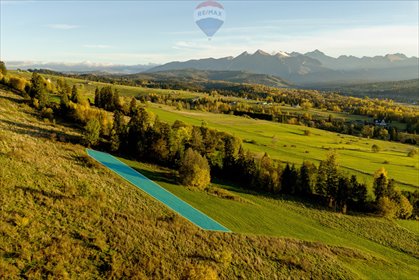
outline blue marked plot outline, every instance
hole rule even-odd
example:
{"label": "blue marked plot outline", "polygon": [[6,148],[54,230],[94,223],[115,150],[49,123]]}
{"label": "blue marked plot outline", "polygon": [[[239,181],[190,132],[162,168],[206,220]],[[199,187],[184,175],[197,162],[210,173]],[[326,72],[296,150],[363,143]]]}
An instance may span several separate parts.
{"label": "blue marked plot outline", "polygon": [[205,230],[228,232],[232,232],[231,231],[200,211],[185,202],[165,189],[149,179],[137,171],[127,165],[116,158],[109,154],[89,149],[86,149],[88,155],[129,182],[157,200],[163,203],[169,208],[185,218],[197,226]]}

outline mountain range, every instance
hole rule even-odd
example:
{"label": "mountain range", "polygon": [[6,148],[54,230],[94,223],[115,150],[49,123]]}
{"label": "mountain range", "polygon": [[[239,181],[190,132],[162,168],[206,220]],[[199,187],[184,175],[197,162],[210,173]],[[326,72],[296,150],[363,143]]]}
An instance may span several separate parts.
{"label": "mountain range", "polygon": [[321,51],[317,50],[303,54],[296,52],[288,53],[284,52],[280,52],[273,54],[269,54],[261,50],[259,50],[252,54],[245,52],[236,57],[226,57],[217,59],[211,58],[195,60],[191,60],[183,62],[172,62],[149,69],[147,72],[155,72],[190,69],[220,71],[244,71],[252,73],[263,74],[276,76],[296,84],[301,85],[341,84],[367,82],[404,80],[417,78],[419,74],[419,61],[417,57],[407,57],[402,54],[389,54],[384,56],[364,57],[360,58],[353,56],[342,56],[335,58],[328,56]]}
{"label": "mountain range", "polygon": [[[186,77],[190,74],[182,75],[178,71],[193,70],[213,71],[204,74],[210,80],[216,79],[229,81],[233,75],[241,81],[253,84],[253,80],[243,80],[247,77],[258,80],[264,79],[263,84],[268,84],[272,81],[276,84],[293,84],[298,86],[325,87],[336,85],[342,85],[415,79],[419,78],[419,59],[415,57],[409,57],[400,53],[369,57],[360,57],[342,55],[336,58],[329,56],[318,50],[306,53],[290,52],[279,52],[272,54],[259,50],[252,54],[245,52],[235,57],[210,58],[190,60],[182,62],[176,61],[160,65],[153,64],[143,65],[119,65],[101,64],[89,62],[75,63],[38,63],[18,61],[7,61],[6,66],[11,69],[47,69],[67,73],[123,74],[145,73],[146,74],[176,71],[176,77]],[[164,73],[165,79],[170,74]],[[256,75],[268,75],[265,77]],[[231,71],[235,73],[227,73]]]}

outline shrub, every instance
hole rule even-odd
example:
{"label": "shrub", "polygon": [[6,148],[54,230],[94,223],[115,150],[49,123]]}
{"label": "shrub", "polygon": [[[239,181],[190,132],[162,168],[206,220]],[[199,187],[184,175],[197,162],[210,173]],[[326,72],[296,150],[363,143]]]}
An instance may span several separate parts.
{"label": "shrub", "polygon": [[197,152],[189,148],[185,153],[180,163],[179,173],[181,182],[182,184],[203,189],[205,187],[210,183],[210,170],[207,159],[203,157]]}
{"label": "shrub", "polygon": [[372,144],[371,150],[372,148],[372,152],[377,153],[380,151],[380,147],[378,145],[374,144],[373,146]]}
{"label": "shrub", "polygon": [[418,151],[417,149],[413,149],[408,152],[408,157],[415,157],[413,156],[417,155]]}
{"label": "shrub", "polygon": [[228,267],[231,263],[233,258],[233,254],[231,250],[227,249],[226,249],[219,253],[216,253],[214,258],[215,258],[216,261],[221,264],[225,267]]}
{"label": "shrub", "polygon": [[310,130],[304,130],[304,135],[306,136],[310,136],[311,134]]}
{"label": "shrub", "polygon": [[398,203],[397,215],[398,217],[403,219],[407,219],[411,217],[413,212],[413,207],[407,198],[403,195],[401,195],[398,200],[399,200]]}
{"label": "shrub", "polygon": [[9,79],[9,83],[10,87],[11,87],[21,92],[23,92],[25,89],[26,84],[26,80],[25,80],[21,78],[16,77],[12,77]]}
{"label": "shrub", "polygon": [[50,120],[50,121],[52,120],[54,116],[53,114],[53,110],[50,108],[48,108],[44,107],[41,112],[41,116],[44,118],[46,118]]}
{"label": "shrub", "polygon": [[40,107],[39,100],[35,98],[32,100],[32,104],[35,109],[39,109]]}
{"label": "shrub", "polygon": [[380,197],[377,203],[377,209],[379,214],[384,217],[392,219],[393,218],[396,216],[398,210],[397,207],[396,203],[395,203],[387,197]]}
{"label": "shrub", "polygon": [[185,268],[184,276],[183,279],[198,280],[214,280],[218,279],[218,275],[216,271],[212,268],[208,266],[206,266],[202,264],[199,264],[195,265],[190,265]]}

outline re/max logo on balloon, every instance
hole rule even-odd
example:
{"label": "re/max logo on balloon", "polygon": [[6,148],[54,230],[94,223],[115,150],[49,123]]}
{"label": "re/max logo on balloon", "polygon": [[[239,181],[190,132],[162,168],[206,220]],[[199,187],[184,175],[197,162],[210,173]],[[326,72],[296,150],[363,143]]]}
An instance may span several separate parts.
{"label": "re/max logo on balloon", "polygon": [[214,0],[210,0],[200,3],[196,8],[194,14],[194,18],[196,23],[201,30],[210,38],[219,30],[225,21],[226,15],[224,8],[221,4]]}
{"label": "re/max logo on balloon", "polygon": [[222,16],[222,12],[214,10],[202,10],[204,11],[199,11],[197,14],[198,17],[208,16],[212,15],[210,16],[214,16],[221,17]]}

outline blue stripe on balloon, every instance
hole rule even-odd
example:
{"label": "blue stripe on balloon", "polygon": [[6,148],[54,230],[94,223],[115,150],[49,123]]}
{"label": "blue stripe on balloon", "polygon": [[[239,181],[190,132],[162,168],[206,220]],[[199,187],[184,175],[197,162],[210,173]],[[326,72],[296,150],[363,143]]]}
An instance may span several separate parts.
{"label": "blue stripe on balloon", "polygon": [[203,19],[196,21],[196,23],[200,28],[208,37],[212,37],[219,29],[223,24],[224,22],[221,20],[213,18],[207,18]]}

